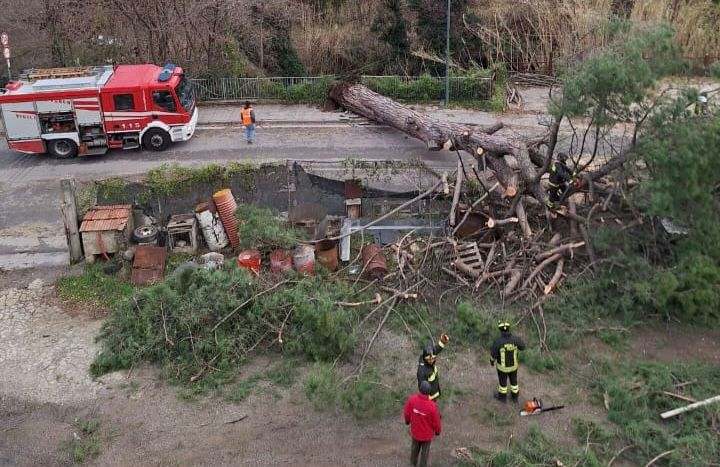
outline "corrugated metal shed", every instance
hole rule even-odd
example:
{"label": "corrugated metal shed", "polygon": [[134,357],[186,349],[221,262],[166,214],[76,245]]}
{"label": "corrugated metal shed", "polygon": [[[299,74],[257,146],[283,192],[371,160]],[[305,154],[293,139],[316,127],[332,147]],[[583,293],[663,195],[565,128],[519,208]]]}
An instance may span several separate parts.
{"label": "corrugated metal shed", "polygon": [[131,205],[111,205],[107,206],[96,206],[89,211],[85,216],[80,227],[80,232],[117,231],[121,231],[125,229],[132,214],[132,209]]}

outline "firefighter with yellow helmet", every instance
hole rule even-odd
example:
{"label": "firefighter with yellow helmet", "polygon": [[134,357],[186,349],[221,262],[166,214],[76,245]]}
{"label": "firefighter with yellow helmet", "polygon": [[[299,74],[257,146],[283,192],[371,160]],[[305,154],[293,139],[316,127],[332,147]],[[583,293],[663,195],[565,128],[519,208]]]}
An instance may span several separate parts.
{"label": "firefighter with yellow helmet", "polygon": [[499,382],[495,398],[502,402],[506,402],[508,391],[508,380],[510,384],[509,389],[513,401],[517,402],[519,394],[519,387],[517,373],[519,364],[518,353],[525,349],[525,344],[521,339],[510,332],[510,323],[506,321],[501,321],[497,324],[501,334],[494,342],[491,349],[491,357],[490,364],[496,366]]}

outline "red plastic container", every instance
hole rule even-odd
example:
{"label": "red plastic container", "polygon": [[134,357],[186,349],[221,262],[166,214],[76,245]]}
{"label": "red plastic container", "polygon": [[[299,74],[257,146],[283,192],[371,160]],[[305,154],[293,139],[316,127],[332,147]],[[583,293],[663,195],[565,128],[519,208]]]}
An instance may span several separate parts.
{"label": "red plastic container", "polygon": [[274,273],[283,273],[291,270],[293,265],[292,260],[292,254],[287,250],[279,249],[275,250],[271,253],[269,258],[271,271]]}
{"label": "red plastic container", "polygon": [[237,205],[230,189],[225,189],[217,192],[213,195],[213,199],[217,208],[217,211],[232,247],[235,248],[239,245],[239,238],[237,230],[237,221],[235,217],[235,212],[237,208]]}
{"label": "red plastic container", "polygon": [[260,273],[261,263],[261,255],[259,251],[255,250],[244,250],[238,255],[237,259],[237,263],[239,267],[243,268],[248,269],[258,274]]}

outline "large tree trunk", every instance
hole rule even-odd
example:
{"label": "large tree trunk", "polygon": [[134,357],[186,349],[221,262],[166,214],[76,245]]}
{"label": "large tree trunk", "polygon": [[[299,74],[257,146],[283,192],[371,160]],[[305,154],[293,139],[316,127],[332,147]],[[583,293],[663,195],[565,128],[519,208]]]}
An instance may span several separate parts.
{"label": "large tree trunk", "polygon": [[[508,196],[526,192],[545,205],[546,195],[539,181],[535,167],[531,161],[527,145],[523,142],[510,140],[502,136],[490,134],[502,126],[497,124],[485,129],[440,121],[415,111],[360,84],[339,83],[330,90],[330,98],[340,106],[378,123],[388,125],[425,142],[430,149],[439,150],[448,143],[458,149],[469,153],[479,160],[484,157],[488,168],[493,171]],[[503,160],[506,155],[513,156],[517,162],[519,177],[515,177],[513,169]]]}

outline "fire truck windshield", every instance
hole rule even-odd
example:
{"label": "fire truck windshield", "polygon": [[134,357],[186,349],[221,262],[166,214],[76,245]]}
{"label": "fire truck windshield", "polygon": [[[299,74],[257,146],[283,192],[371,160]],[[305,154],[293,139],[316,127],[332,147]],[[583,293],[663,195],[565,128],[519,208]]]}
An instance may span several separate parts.
{"label": "fire truck windshield", "polygon": [[182,106],[188,113],[192,114],[195,104],[195,98],[193,88],[191,84],[184,75],[174,90]]}

